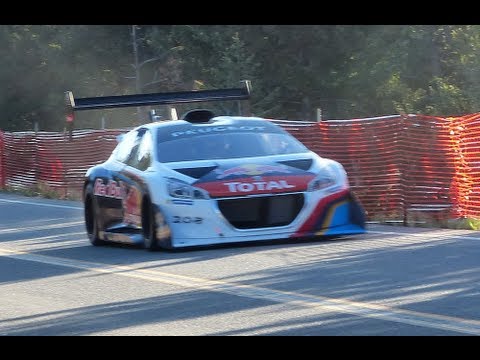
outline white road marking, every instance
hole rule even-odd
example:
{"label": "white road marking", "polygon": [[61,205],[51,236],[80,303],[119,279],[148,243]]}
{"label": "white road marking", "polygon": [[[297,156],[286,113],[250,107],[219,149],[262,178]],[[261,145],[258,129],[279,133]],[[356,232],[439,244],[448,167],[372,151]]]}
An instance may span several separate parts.
{"label": "white road marking", "polygon": [[32,231],[40,231],[52,229],[71,227],[75,226],[84,225],[84,221],[82,220],[83,221],[79,221],[63,223],[47,225],[41,225],[29,227],[15,228],[0,229],[0,234],[11,233],[25,232]]}
{"label": "white road marking", "polygon": [[[112,265],[67,259],[24,252],[4,249],[0,249],[0,256],[47,264],[67,267],[102,273],[113,274],[174,285],[184,287],[214,291],[252,298],[260,299],[306,307],[316,307],[331,311],[351,314],[367,318],[371,318],[462,333],[473,335],[480,335],[480,321],[399,309],[383,305],[317,296],[281,291],[235,283],[184,276],[156,271],[137,268],[130,266]],[[420,238],[432,240],[446,240],[445,235],[449,239],[478,240],[478,237],[461,236],[467,231],[446,230],[439,234],[412,233],[368,230],[367,234],[392,235],[398,235],[402,237]],[[0,233],[8,233],[31,230],[43,230],[83,224],[83,221],[40,226],[18,229],[2,229]],[[84,210],[82,206],[69,206],[27,201],[0,199],[1,202],[13,203],[80,210]]]}
{"label": "white road marking", "polygon": [[[424,237],[433,238],[437,235],[444,236],[448,236],[449,239],[456,238],[454,239],[469,240],[479,240],[480,238],[474,234],[471,230],[459,230],[455,231],[455,230],[442,229],[441,234],[413,233],[396,232],[390,231],[382,231],[368,230],[367,234],[391,235],[398,235],[416,237],[424,239],[426,238]],[[461,236],[464,234],[468,233],[471,232],[473,236]],[[459,232],[461,235],[455,234]]]}
{"label": "white road marking", "polygon": [[30,201],[10,200],[4,199],[0,199],[0,202],[15,203],[29,205],[33,205],[51,207],[59,208],[72,209],[79,210],[83,210],[83,207],[77,206],[58,205],[56,204],[43,203]]}
{"label": "white road marking", "polygon": [[362,317],[375,319],[462,333],[472,335],[480,335],[480,321],[399,309],[377,304],[302,294],[222,281],[205,279],[168,273],[153,270],[143,269],[133,266],[103,264],[28,253],[28,252],[9,250],[0,248],[0,256],[29,261],[78,269],[100,273],[112,274],[184,287],[230,294],[251,298],[271,301],[294,306],[306,307],[351,314]]}

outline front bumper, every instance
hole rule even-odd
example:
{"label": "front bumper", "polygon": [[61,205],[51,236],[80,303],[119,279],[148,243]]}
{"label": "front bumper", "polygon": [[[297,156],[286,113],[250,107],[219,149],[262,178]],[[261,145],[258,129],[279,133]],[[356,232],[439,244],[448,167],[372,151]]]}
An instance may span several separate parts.
{"label": "front bumper", "polygon": [[[321,191],[301,193],[303,201],[295,217],[291,220],[288,215],[284,217],[280,214],[275,214],[275,218],[284,220],[277,223],[281,226],[273,226],[266,220],[257,224],[261,227],[240,226],[238,220],[244,218],[251,219],[248,214],[236,217],[237,221],[232,224],[222,212],[218,203],[226,199],[192,200],[181,202],[166,199],[163,203],[158,204],[165,217],[171,232],[171,247],[173,248],[241,242],[308,237],[312,236],[360,234],[365,232],[365,218],[362,207],[352,195],[349,190],[344,189],[335,193],[327,194]],[[271,195],[273,199],[284,195]],[[241,211],[245,212],[249,210],[242,207]],[[299,206],[297,201],[295,206]]]}

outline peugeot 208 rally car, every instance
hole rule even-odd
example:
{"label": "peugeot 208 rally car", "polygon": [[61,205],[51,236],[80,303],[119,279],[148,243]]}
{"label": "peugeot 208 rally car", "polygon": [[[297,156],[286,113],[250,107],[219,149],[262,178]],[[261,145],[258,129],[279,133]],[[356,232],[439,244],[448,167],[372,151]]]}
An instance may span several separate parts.
{"label": "peugeot 208 rally car", "polygon": [[140,243],[150,250],[159,247],[167,248],[324,235],[337,235],[363,233],[365,228],[363,209],[350,191],[346,172],[340,163],[316,155],[282,128],[268,120],[251,117],[234,117],[220,116],[203,123],[191,123],[185,120],[152,123],[135,128],[126,134],[106,162],[89,169],[86,175],[84,198],[87,231],[91,242],[95,245],[108,241]]}
{"label": "peugeot 208 rally car", "polygon": [[[147,249],[188,247],[192,246],[317,236],[357,234],[365,232],[365,217],[363,208],[350,190],[346,172],[340,163],[320,156],[309,149],[273,121],[251,116],[216,116],[209,110],[194,109],[187,113],[182,120],[156,121],[136,127],[123,136],[107,161],[89,169],[85,176],[83,195],[86,228],[90,242],[94,245],[116,242],[143,244]],[[226,100],[247,100],[250,95],[250,83],[245,80],[243,88],[82,98],[74,99],[72,92],[66,92],[67,122],[73,125],[74,111],[123,107],[161,105]]]}

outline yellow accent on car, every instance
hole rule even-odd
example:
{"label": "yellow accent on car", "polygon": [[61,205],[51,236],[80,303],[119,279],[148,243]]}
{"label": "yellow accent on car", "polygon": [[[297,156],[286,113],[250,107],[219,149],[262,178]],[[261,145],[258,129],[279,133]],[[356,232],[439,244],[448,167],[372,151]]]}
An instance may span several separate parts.
{"label": "yellow accent on car", "polygon": [[328,213],[322,225],[322,230],[319,231],[314,234],[316,235],[324,235],[324,234],[328,229],[329,227],[334,213],[338,207],[343,205],[349,202],[348,200],[344,200],[332,206],[328,211]]}

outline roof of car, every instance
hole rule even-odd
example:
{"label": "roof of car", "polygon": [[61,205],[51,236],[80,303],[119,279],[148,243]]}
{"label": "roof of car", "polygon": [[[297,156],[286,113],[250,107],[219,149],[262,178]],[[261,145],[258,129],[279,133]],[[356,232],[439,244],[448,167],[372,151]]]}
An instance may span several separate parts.
{"label": "roof of car", "polygon": [[140,127],[146,127],[151,129],[174,127],[193,127],[209,125],[226,126],[232,125],[233,126],[266,126],[269,128],[277,128],[278,126],[272,122],[266,119],[258,117],[230,116],[216,116],[210,120],[205,122],[192,123],[185,120],[168,120],[158,121],[143,125]]}

